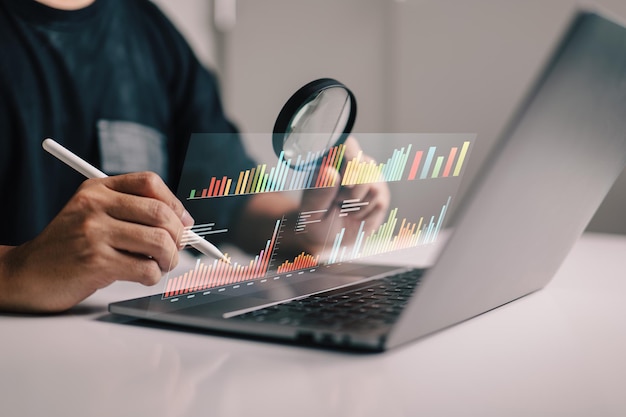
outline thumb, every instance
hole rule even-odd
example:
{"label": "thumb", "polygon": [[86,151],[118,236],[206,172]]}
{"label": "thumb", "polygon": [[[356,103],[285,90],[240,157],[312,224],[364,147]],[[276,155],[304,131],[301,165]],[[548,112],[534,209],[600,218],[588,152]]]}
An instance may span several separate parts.
{"label": "thumb", "polygon": [[329,209],[333,208],[340,187],[341,179],[339,172],[334,167],[326,167],[319,171],[319,176],[322,180],[321,182],[323,185],[319,187],[305,190],[302,195],[300,211],[309,211]]}

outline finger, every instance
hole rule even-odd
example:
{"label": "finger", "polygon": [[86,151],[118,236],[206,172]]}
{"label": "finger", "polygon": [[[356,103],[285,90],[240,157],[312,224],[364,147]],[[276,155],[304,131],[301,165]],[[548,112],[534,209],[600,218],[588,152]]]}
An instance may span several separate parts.
{"label": "finger", "polygon": [[369,192],[370,186],[369,184],[363,184],[361,185],[357,185],[350,187],[342,187],[340,191],[338,192],[337,197],[338,204],[340,204],[345,200],[355,200],[364,201]]}
{"label": "finger", "polygon": [[366,187],[366,195],[360,200],[369,204],[362,206],[359,211],[354,212],[354,219],[365,219],[382,211],[386,211],[388,208],[390,200],[388,186],[384,183],[379,183],[375,184],[371,184]]}
{"label": "finger", "polygon": [[152,172],[140,172],[110,177],[103,180],[107,186],[112,189],[123,193],[151,198],[158,200],[164,203],[173,210],[177,217],[188,227],[193,225],[193,220],[180,201],[171,191],[159,176]]}
{"label": "finger", "polygon": [[349,136],[344,143],[345,144],[344,159],[346,161],[355,158],[362,150],[362,149],[357,139],[353,136]]}
{"label": "finger", "polygon": [[119,251],[127,252],[149,258],[156,262],[159,267],[160,271],[166,272],[174,268],[178,262],[178,246],[175,240],[173,240],[167,231],[161,228],[152,227],[124,222],[115,221],[110,228],[108,242],[110,246]]}
{"label": "finger", "polygon": [[163,276],[163,272],[155,260],[144,256],[122,251],[116,251],[112,256],[116,264],[115,275],[115,280],[127,281],[132,282],[137,282],[149,286],[157,284]]}
{"label": "finger", "polygon": [[120,193],[115,193],[106,209],[106,213],[113,218],[119,220],[162,229],[167,231],[173,241],[177,244],[180,242],[185,226],[181,220],[171,208],[161,201],[156,199]]}

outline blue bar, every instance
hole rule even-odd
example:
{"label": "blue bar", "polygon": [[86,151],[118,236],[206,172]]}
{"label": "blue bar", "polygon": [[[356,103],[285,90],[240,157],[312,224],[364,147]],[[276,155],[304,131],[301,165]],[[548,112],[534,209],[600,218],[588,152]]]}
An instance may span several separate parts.
{"label": "blue bar", "polygon": [[271,192],[275,191],[276,187],[277,180],[279,177],[282,162],[284,154],[283,150],[279,155],[278,161],[276,166],[270,172],[270,174],[268,178],[267,191]]}
{"label": "blue bar", "polygon": [[392,180],[391,175],[392,170],[393,172],[393,163],[397,154],[398,150],[394,149],[392,156],[388,159],[381,173],[382,176],[385,181],[390,181]]}
{"label": "blue bar", "polygon": [[420,179],[425,179],[429,170],[436,150],[435,146],[431,147],[430,147],[426,158],[424,168],[423,166],[422,172],[420,176]]}
{"label": "blue bar", "polygon": [[290,171],[291,159],[288,159],[284,168],[283,174],[280,186],[279,188],[281,192],[285,190],[286,180]]}
{"label": "blue bar", "polygon": [[[308,171],[304,171],[300,170],[299,173],[299,178],[295,189],[301,189],[305,188],[306,180],[308,175]],[[307,166],[310,162],[311,154],[312,153],[308,152],[306,157],[303,162],[300,166]]]}
{"label": "blue bar", "polygon": [[357,237],[353,251],[352,258],[353,259],[355,259],[358,255],[362,242],[364,234],[363,230],[365,222],[366,221],[362,221],[358,232]]}
{"label": "blue bar", "polygon": [[445,217],[446,212],[451,200],[451,196],[449,196],[447,202],[442,208],[439,219],[438,221],[434,232],[433,241],[435,241],[437,237],[443,222],[443,220]]}
{"label": "blue bar", "polygon": [[[297,188],[294,187],[297,185],[296,179],[300,176],[298,175],[300,171],[294,170],[291,182],[290,183],[289,190],[293,190]],[[297,167],[300,165],[301,161],[301,155],[298,155],[295,166]]]}
{"label": "blue bar", "polygon": [[328,263],[330,264],[335,262],[341,242],[342,241],[345,230],[345,228],[342,228],[341,232],[337,235],[331,251],[331,255],[330,255]]}
{"label": "blue bar", "polygon": [[[305,184],[303,188],[307,189],[310,188],[314,178],[314,174],[316,170],[314,169],[307,168],[307,178],[305,182]],[[320,152],[315,152],[317,153],[313,154],[310,160],[310,163],[316,162],[320,155]]]}
{"label": "blue bar", "polygon": [[431,216],[431,219],[429,223],[427,235],[428,239],[423,243],[427,243],[432,242],[431,238],[434,225],[434,216]]}
{"label": "blue bar", "polygon": [[410,143],[407,148],[406,152],[401,158],[400,164],[399,164],[398,168],[399,168],[395,179],[396,181],[400,181],[402,177],[402,175],[406,167],[408,159],[412,146]]}

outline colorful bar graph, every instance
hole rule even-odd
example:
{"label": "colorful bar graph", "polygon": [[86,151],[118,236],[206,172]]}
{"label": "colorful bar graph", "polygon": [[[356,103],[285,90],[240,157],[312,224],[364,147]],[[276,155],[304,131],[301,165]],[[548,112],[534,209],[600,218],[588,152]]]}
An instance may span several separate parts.
{"label": "colorful bar graph", "polygon": [[441,149],[437,145],[412,152],[415,146],[411,144],[394,150],[389,158],[384,162],[375,162],[360,152],[352,159],[344,161],[346,148],[343,144],[331,148],[324,155],[320,152],[297,156],[294,165],[310,167],[322,156],[321,162],[316,169],[291,169],[292,159],[285,160],[285,154],[281,153],[275,166],[263,164],[241,172],[235,177],[222,176],[209,179],[205,188],[191,189],[187,199],[196,199],[222,197],[226,196],[331,187],[336,186],[337,176],[330,174],[329,167],[339,171],[343,169],[340,185],[345,186],[378,182],[393,182],[405,179],[410,181],[452,177],[456,177],[460,175],[470,148],[470,141],[464,141],[461,147],[455,146],[448,149]]}
{"label": "colorful bar graph", "polygon": [[319,256],[315,256],[302,252],[292,261],[284,261],[277,269],[276,273],[279,274],[314,267],[318,265]]}
{"label": "colorful bar graph", "polygon": [[266,246],[255,258],[245,265],[240,264],[236,262],[230,263],[220,260],[215,260],[211,263],[207,264],[198,259],[196,267],[180,276],[168,279],[163,297],[167,298],[204,290],[215,287],[232,284],[264,276],[267,272],[280,228],[281,221],[278,219],[273,233],[272,238],[268,240]]}
{"label": "colorful bar graph", "polygon": [[447,201],[442,207],[436,218],[433,214],[430,218],[421,217],[417,222],[410,222],[405,218],[401,220],[398,228],[397,208],[391,210],[386,221],[370,234],[365,237],[364,225],[362,221],[354,243],[344,243],[345,228],[341,229],[336,235],[326,263],[330,264],[347,261],[366,256],[374,255],[391,251],[435,242],[439,234],[452,197],[448,197]]}
{"label": "colorful bar graph", "polygon": [[[208,264],[199,259],[197,261],[195,267],[179,276],[167,279],[163,298],[171,298],[207,290],[212,288],[235,284],[263,277],[267,274],[280,231],[282,220],[277,220],[272,237],[267,242],[264,249],[247,264],[240,264],[236,262],[229,263],[223,260],[214,260]],[[278,274],[318,266],[319,256],[315,256],[302,252],[293,259],[284,261],[277,269]],[[231,261],[230,257],[226,254],[227,259]]]}

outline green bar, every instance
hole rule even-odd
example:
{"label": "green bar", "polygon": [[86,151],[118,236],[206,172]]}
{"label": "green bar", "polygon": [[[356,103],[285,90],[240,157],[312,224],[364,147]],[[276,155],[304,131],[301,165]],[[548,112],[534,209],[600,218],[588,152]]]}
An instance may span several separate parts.
{"label": "green bar", "polygon": [[458,176],[460,173],[463,163],[464,160],[466,156],[470,143],[469,141],[465,141],[463,145],[453,173],[453,176]]}
{"label": "green bar", "polygon": [[431,178],[437,178],[439,174],[440,169],[443,162],[444,158],[443,156],[439,156],[436,161],[435,168],[434,166],[433,172]]}
{"label": "green bar", "polygon": [[340,170],[344,155],[345,151],[345,145],[341,145],[341,150],[336,162],[335,168],[338,172]]}
{"label": "green bar", "polygon": [[189,199],[193,199],[195,196],[195,191],[197,190],[193,189],[192,189],[189,196]]}
{"label": "green bar", "polygon": [[380,232],[377,240],[376,245],[375,254],[381,253],[381,247],[382,243],[386,237],[390,234],[391,226],[396,216],[398,208],[394,208],[390,213],[387,221],[382,227],[379,232]]}
{"label": "green bar", "polygon": [[260,191],[258,192],[265,192],[267,191],[268,179],[269,175],[267,174],[268,173],[264,174],[262,182],[260,187]]}
{"label": "green bar", "polygon": [[256,186],[255,192],[257,193],[260,192],[261,185],[263,181],[263,179],[265,175],[266,164],[265,164],[263,165],[262,165],[259,173],[258,180]]}

